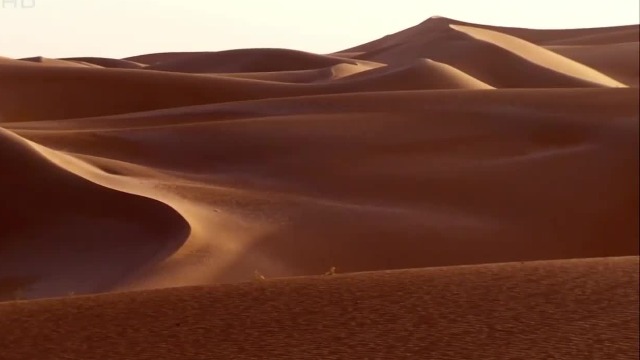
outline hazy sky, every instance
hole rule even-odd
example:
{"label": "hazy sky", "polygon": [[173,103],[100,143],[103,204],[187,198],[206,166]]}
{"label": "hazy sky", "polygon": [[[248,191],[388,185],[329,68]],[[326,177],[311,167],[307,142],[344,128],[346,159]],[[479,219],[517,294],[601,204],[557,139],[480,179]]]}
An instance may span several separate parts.
{"label": "hazy sky", "polygon": [[639,0],[539,0],[535,1],[521,0],[275,0],[0,0],[0,55],[11,57],[44,56],[48,57],[89,56],[122,57],[152,52],[173,51],[219,50],[256,47],[281,47],[323,53],[336,51],[370,41],[417,24],[434,15],[438,15],[475,23],[538,28],[567,28],[607,26],[639,23]]}

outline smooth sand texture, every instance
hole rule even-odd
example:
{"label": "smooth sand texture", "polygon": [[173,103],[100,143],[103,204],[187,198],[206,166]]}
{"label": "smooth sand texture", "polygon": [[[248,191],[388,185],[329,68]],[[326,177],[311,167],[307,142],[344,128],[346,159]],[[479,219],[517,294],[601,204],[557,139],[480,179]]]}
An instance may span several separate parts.
{"label": "smooth sand texture", "polygon": [[600,45],[586,45],[548,46],[547,49],[582,63],[594,69],[607,74],[613,78],[630,86],[638,87],[639,79],[640,48],[638,41]]}
{"label": "smooth sand texture", "polygon": [[[330,56],[283,49],[244,49],[216,52],[148,54],[123,59],[85,58],[15,60],[0,57],[0,300],[31,299],[0,304],[0,346],[2,359],[453,359],[484,358],[541,359],[638,359],[638,320],[639,112],[636,26],[567,30],[534,30],[478,25],[435,16],[412,28]],[[338,276],[315,277],[336,266]],[[268,279],[253,283],[256,273]]]}

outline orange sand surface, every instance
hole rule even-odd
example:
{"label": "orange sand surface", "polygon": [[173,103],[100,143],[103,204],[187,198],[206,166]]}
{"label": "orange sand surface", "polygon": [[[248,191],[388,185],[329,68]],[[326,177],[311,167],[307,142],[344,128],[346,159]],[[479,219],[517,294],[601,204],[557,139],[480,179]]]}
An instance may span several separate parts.
{"label": "orange sand surface", "polygon": [[414,27],[335,54],[315,54],[285,49],[243,49],[215,52],[149,54],[120,59],[88,57],[0,59],[0,302],[0,359],[638,359],[639,154],[638,26],[561,30],[537,30],[478,25],[435,16]]}

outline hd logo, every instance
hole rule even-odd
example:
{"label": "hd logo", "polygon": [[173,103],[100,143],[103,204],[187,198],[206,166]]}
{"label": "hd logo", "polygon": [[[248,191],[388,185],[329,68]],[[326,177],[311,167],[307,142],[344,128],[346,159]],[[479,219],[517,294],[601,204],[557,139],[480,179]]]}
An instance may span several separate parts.
{"label": "hd logo", "polygon": [[25,9],[34,8],[36,5],[36,0],[0,0],[1,2],[1,8],[6,9]]}

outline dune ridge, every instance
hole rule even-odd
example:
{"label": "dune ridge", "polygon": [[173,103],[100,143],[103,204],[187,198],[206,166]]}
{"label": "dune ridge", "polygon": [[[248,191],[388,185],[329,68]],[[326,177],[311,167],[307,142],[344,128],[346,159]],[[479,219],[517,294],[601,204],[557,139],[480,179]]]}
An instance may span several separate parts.
{"label": "dune ridge", "polygon": [[[119,193],[86,181],[52,163],[45,148],[24,140],[12,133],[0,128],[0,165],[5,172],[0,182],[0,193],[4,199],[0,213],[4,214],[0,220],[0,246],[4,260],[0,266],[0,280],[17,276],[32,279],[23,295],[31,297],[59,296],[71,292],[95,292],[110,288],[143,264],[161,260],[148,255],[167,256],[184,241],[188,233],[188,224],[172,209],[156,201]],[[5,300],[12,298],[11,288],[0,295]],[[95,201],[100,202],[100,207],[95,207]],[[159,219],[163,223],[155,224]]]}
{"label": "dune ridge", "polygon": [[498,46],[508,49],[518,55],[532,62],[555,71],[569,76],[587,81],[598,85],[612,87],[626,87],[625,85],[614,80],[586,66],[581,64],[556,55],[550,51],[545,51],[541,48],[520,39],[488,30],[484,30],[458,25],[450,26],[457,31],[461,31],[477,39],[485,41],[489,41]]}

